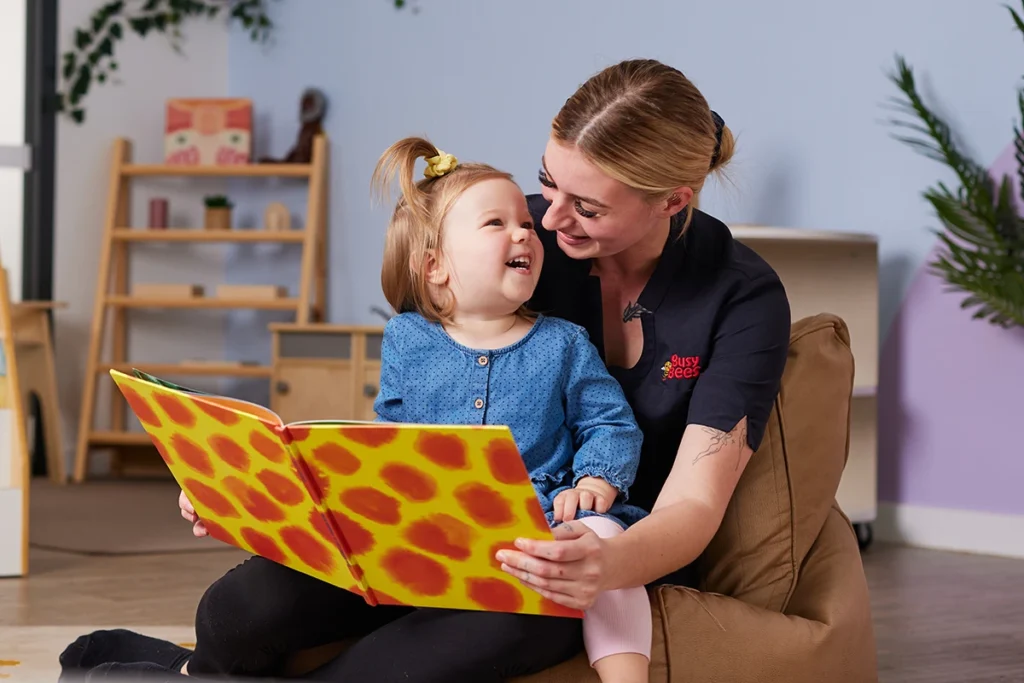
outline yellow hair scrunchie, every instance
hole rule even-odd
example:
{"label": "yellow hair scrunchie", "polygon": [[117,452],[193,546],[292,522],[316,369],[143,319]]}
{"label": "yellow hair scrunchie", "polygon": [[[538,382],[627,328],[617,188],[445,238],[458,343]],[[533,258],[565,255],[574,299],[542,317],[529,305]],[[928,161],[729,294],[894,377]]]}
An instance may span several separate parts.
{"label": "yellow hair scrunchie", "polygon": [[424,174],[427,178],[440,177],[454,170],[458,166],[458,161],[456,157],[438,150],[438,155],[426,158],[427,165]]}

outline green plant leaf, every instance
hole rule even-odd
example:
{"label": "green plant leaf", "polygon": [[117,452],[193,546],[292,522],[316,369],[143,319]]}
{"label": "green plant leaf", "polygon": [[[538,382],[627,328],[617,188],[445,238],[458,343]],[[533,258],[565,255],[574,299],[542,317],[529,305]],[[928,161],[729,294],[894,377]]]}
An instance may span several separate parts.
{"label": "green plant leaf", "polygon": [[[894,133],[893,137],[917,152],[950,168],[959,183],[953,190],[941,181],[923,193],[944,229],[936,232],[941,248],[928,268],[945,281],[947,290],[962,293],[961,307],[970,311],[972,319],[984,320],[998,326],[1024,325],[1024,223],[1019,214],[1010,177],[1004,176],[996,181],[985,168],[961,152],[947,124],[924,103],[918,92],[913,72],[902,57],[896,56],[896,69],[889,77],[903,95],[903,99],[893,100],[896,110],[912,120],[894,119],[888,122],[895,128],[908,134]],[[1019,175],[1024,189],[1024,139],[1019,128],[1015,126],[1015,154]],[[1018,91],[1018,107],[1024,120],[1024,91]],[[1024,32],[1024,22],[1011,10],[1018,29]]]}

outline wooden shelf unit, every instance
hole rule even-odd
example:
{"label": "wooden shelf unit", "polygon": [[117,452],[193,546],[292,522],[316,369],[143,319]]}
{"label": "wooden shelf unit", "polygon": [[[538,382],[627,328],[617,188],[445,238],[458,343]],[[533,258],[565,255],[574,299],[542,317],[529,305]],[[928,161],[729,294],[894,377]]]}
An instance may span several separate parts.
{"label": "wooden shelf unit", "polygon": [[874,522],[877,512],[877,397],[879,346],[878,243],[875,235],[789,228],[750,226],[735,226],[730,229],[736,238],[754,250],[777,271],[787,291],[794,320],[824,312],[835,314],[842,318],[849,328],[855,364],[854,388],[852,394],[851,425],[849,456],[837,495],[839,505],[855,524]]}
{"label": "wooden shelf unit", "polygon": [[[99,270],[77,436],[73,480],[78,484],[86,478],[91,451],[95,448],[113,448],[115,470],[119,470],[120,447],[152,446],[145,433],[126,430],[127,407],[120,393],[112,390],[109,429],[95,429],[99,380],[111,367],[123,370],[135,367],[162,376],[196,375],[271,378],[270,367],[211,362],[133,363],[126,359],[128,310],[142,308],[211,310],[216,309],[245,309],[293,311],[297,325],[323,321],[326,303],[326,272],[328,147],[326,137],[320,136],[315,140],[310,164],[256,164],[225,166],[184,166],[160,164],[131,163],[131,142],[119,137],[114,143]],[[289,243],[302,245],[298,296],[274,299],[198,297],[183,298],[134,297],[128,290],[128,269],[131,243]],[[238,229],[209,231],[193,228],[130,228],[130,200],[132,179],[151,176],[242,178],[299,178],[308,180],[306,221],[302,230]],[[110,340],[110,353],[103,354],[106,339]],[[151,458],[160,461],[155,448]]]}

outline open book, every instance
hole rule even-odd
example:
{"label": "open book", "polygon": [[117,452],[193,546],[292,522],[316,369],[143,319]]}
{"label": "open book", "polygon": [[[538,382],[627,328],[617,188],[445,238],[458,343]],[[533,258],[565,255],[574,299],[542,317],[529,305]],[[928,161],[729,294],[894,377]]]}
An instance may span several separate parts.
{"label": "open book", "polygon": [[111,369],[110,374],[213,537],[363,596],[370,605],[390,604],[582,617],[582,613],[551,603],[501,570],[493,555],[501,548],[512,548],[515,538],[550,539],[554,538],[510,431],[506,426],[423,425],[343,421],[284,422],[274,412],[253,403],[187,389],[135,370],[132,376]]}

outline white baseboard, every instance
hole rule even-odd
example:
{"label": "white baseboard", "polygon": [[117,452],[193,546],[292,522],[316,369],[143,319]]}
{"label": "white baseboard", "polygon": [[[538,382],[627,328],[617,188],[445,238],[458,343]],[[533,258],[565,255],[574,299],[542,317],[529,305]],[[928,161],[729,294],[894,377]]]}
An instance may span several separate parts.
{"label": "white baseboard", "polygon": [[1014,515],[888,503],[879,503],[878,516],[873,526],[874,536],[877,540],[900,543],[915,546],[963,552],[1024,558],[1024,515]]}

